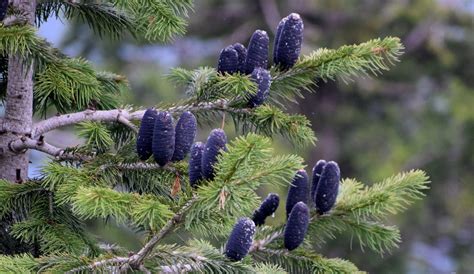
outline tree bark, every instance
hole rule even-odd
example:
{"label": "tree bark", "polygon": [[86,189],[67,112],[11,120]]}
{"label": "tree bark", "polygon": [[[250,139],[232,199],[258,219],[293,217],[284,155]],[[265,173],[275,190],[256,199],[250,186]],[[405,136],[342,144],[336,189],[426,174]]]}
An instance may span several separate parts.
{"label": "tree bark", "polygon": [[[5,179],[12,182],[20,182],[27,179],[29,159],[27,151],[16,153],[9,149],[9,143],[22,135],[27,135],[31,132],[33,111],[33,67],[32,63],[28,68],[24,64],[24,60],[19,56],[9,56],[8,65],[8,80],[5,110],[5,115],[0,126],[0,179]],[[36,0],[12,0],[12,5],[19,10],[23,11],[23,13],[27,18],[29,24],[34,25],[36,4]]]}

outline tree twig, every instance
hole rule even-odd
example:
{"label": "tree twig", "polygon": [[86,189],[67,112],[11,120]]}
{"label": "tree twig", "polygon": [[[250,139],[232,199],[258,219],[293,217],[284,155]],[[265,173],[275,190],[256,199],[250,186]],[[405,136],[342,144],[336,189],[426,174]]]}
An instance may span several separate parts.
{"label": "tree twig", "polygon": [[95,262],[89,265],[73,269],[67,272],[72,273],[83,270],[92,270],[99,267],[106,265],[118,265],[122,270],[122,267],[131,267],[134,269],[141,269],[142,264],[144,259],[152,252],[154,248],[162,238],[163,238],[176,227],[176,225],[182,222],[184,214],[188,211],[194,202],[197,201],[198,196],[194,196],[164,225],[162,229],[149,240],[137,253],[132,256],[128,257],[116,257]]}
{"label": "tree twig", "polygon": [[3,22],[0,23],[0,25],[3,25],[4,27],[8,27],[16,25],[23,25],[28,23],[28,18],[18,15],[13,15],[15,16],[10,16],[4,19]]}
{"label": "tree twig", "polygon": [[100,260],[102,261],[98,261],[86,266],[83,266],[72,269],[66,272],[67,273],[75,273],[80,271],[89,270],[93,270],[97,268],[101,267],[105,265],[115,265],[113,264],[119,265],[127,263],[129,259],[128,257],[115,257],[115,258]]}
{"label": "tree twig", "polygon": [[[81,122],[88,121],[117,122],[122,122],[127,121],[125,125],[129,126],[129,121],[135,120],[139,120],[143,117],[145,110],[132,111],[131,109],[115,109],[113,110],[105,110],[101,111],[97,110],[87,110],[80,112],[55,116],[37,123],[34,126],[31,133],[32,138],[35,139],[45,133],[61,127],[77,124]],[[238,109],[229,107],[229,102],[223,98],[212,102],[205,102],[188,104],[166,108],[165,110],[172,113],[181,113],[185,111],[197,111],[214,110],[238,112],[250,112],[246,109]]]}
{"label": "tree twig", "polygon": [[74,153],[67,153],[64,149],[56,147],[44,141],[40,137],[40,140],[34,140],[28,137],[24,136],[12,142],[9,145],[10,150],[17,153],[21,153],[23,151],[28,149],[32,149],[37,150],[50,155],[57,159],[66,160],[87,160],[91,159],[88,156]]}
{"label": "tree twig", "polygon": [[137,162],[135,163],[127,163],[109,164],[105,164],[101,166],[100,167],[101,170],[105,170],[105,169],[114,167],[119,169],[120,170],[167,170],[174,173],[178,170],[174,167],[169,165],[163,166],[153,163],[149,163]]}
{"label": "tree twig", "polygon": [[152,252],[154,248],[162,238],[168,234],[171,230],[175,228],[176,225],[182,222],[184,214],[189,210],[193,203],[197,200],[197,196],[195,196],[187,202],[165,225],[157,234],[153,236],[147,244],[138,252],[134,255],[130,257],[130,261],[129,262],[132,267],[139,267],[142,263],[146,256],[147,256]]}
{"label": "tree twig", "polygon": [[265,238],[260,240],[254,240],[251,247],[249,251],[249,253],[265,249],[265,247],[269,244],[274,240],[278,238],[282,237],[284,230],[282,229],[279,230],[271,234]]}
{"label": "tree twig", "polygon": [[125,125],[135,132],[136,133],[138,133],[138,128],[129,120],[120,115],[117,119],[118,121],[119,122]]}

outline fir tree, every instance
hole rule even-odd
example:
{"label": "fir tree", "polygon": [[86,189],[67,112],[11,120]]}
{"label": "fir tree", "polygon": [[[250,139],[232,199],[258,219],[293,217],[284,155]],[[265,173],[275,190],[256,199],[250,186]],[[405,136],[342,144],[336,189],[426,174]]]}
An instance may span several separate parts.
{"label": "fir tree", "polygon": [[[328,181],[315,183],[319,186],[311,191],[306,179],[304,194],[316,193],[297,202],[289,211],[288,225],[256,226],[250,218],[259,207],[261,198],[255,192],[262,184],[288,186],[306,165],[298,155],[277,155],[272,148],[271,137],[281,135],[297,147],[314,145],[316,138],[306,117],[285,112],[285,105],[308,92],[313,92],[318,80],[348,79],[359,74],[378,74],[398,60],[403,48],[398,38],[389,37],[333,49],[320,49],[296,59],[301,47],[303,23],[298,15],[292,14],[280,23],[277,45],[280,50],[275,55],[268,55],[269,40],[265,30],[253,33],[243,65],[245,49],[236,43],[225,52],[232,52],[218,68],[203,67],[193,70],[178,68],[172,70],[168,78],[187,91],[188,99],[169,105],[157,105],[152,134],[150,121],[140,124],[146,112],[145,108],[119,105],[116,94],[129,91],[125,77],[108,72],[98,72],[86,60],[68,57],[36,34],[36,27],[52,16],[83,20],[99,35],[116,39],[128,34],[145,41],[168,41],[184,33],[192,1],[121,1],[32,1],[12,0],[0,28],[1,85],[0,98],[6,103],[5,115],[0,121],[0,195],[1,239],[0,272],[112,272],[134,270],[145,272],[244,272],[259,273],[358,272],[357,267],[348,261],[336,258],[327,258],[315,252],[310,244],[321,244],[345,231],[352,233],[361,245],[381,254],[396,247],[401,240],[398,228],[382,224],[385,216],[402,212],[413,201],[422,197],[429,180],[423,171],[415,170],[398,174],[368,187],[353,179],[342,179],[324,170],[318,176]],[[144,231],[148,236],[141,249],[134,251],[103,244],[86,230],[83,221],[96,218],[113,219],[119,223]],[[212,130],[208,143],[192,145],[191,170],[186,157],[195,134],[194,117],[190,126],[180,127],[176,136],[173,122],[184,113],[195,116],[198,122],[216,124],[216,117],[230,117],[241,136],[227,142],[223,129]],[[59,148],[48,143],[45,134],[59,128],[71,125],[77,126],[86,143],[77,147]],[[51,161],[42,168],[42,176],[32,179],[27,177],[29,150],[38,150],[51,156]],[[165,244],[163,240],[178,229],[183,229],[193,236],[187,244]],[[316,210],[313,199],[331,197],[322,211]],[[279,63],[268,67],[268,56],[275,56]],[[177,161],[171,161],[176,147],[181,147]],[[178,135],[186,139],[186,144],[175,144]],[[59,115],[46,118],[48,111],[54,109]],[[259,82],[260,72],[264,72],[264,85]],[[257,104],[248,104],[257,97],[262,100]],[[43,119],[33,124],[34,115]],[[221,244],[209,244],[212,238]],[[193,171],[191,184],[188,176]]]}

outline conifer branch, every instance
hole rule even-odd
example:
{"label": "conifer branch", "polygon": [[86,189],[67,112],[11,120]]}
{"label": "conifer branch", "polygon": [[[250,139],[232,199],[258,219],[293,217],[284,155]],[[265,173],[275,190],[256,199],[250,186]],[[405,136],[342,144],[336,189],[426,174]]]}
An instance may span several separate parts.
{"label": "conifer branch", "polygon": [[129,261],[130,265],[137,267],[142,263],[146,256],[148,256],[153,250],[160,240],[164,237],[173,229],[180,223],[182,222],[184,214],[188,211],[197,199],[197,196],[195,196],[189,200],[163,227],[157,234],[153,236],[143,248],[138,252],[135,255],[131,256]]}
{"label": "conifer branch", "polygon": [[19,15],[11,15],[13,16],[9,16],[3,20],[0,24],[1,25],[4,27],[9,27],[17,25],[22,25],[28,23],[28,19],[26,17]]}
{"label": "conifer branch", "polygon": [[100,170],[105,170],[109,168],[116,168],[120,170],[167,170],[171,172],[178,172],[178,169],[169,164],[165,166],[160,166],[159,164],[153,163],[135,162],[137,163],[125,163],[109,164],[105,164],[100,166]]}
{"label": "conifer branch", "polygon": [[382,39],[374,39],[360,44],[343,46],[337,49],[330,49],[322,48],[317,50],[306,56],[302,56],[295,66],[286,71],[280,71],[274,68],[272,70],[272,82],[270,94],[270,98],[273,102],[281,105],[280,99],[293,101],[295,96],[303,98],[302,91],[311,91],[313,86],[317,83],[318,79],[325,81],[329,80],[333,80],[339,77],[346,81],[348,81],[357,75],[362,74],[366,76],[373,75],[378,75],[395,63],[403,52],[404,47],[398,37],[387,37]]}
{"label": "conifer branch", "polygon": [[135,36],[136,30],[133,19],[127,13],[115,8],[112,4],[104,2],[95,3],[91,1],[54,0],[43,0],[38,2],[36,13],[36,20],[38,25],[40,25],[50,17],[53,15],[57,18],[61,17],[62,15],[67,19],[71,20],[77,18],[86,23],[90,26],[92,30],[100,36],[108,35],[114,38],[119,38],[125,31]]}
{"label": "conifer branch", "polygon": [[188,201],[187,201],[181,209],[162,227],[160,231],[156,234],[135,254],[127,258],[123,257],[116,257],[95,262],[87,266],[82,267],[71,270],[69,272],[73,273],[80,270],[89,269],[93,270],[104,265],[120,264],[124,266],[130,265],[133,269],[139,269],[142,264],[144,259],[151,254],[153,250],[158,243],[162,239],[170,232],[179,224],[183,221],[183,217],[189,209],[198,198],[195,196]]}
{"label": "conifer branch", "polygon": [[33,149],[47,154],[52,156],[56,159],[63,160],[81,160],[85,161],[91,159],[89,156],[73,153],[66,152],[66,150],[52,145],[44,141],[42,136],[38,141],[24,136],[10,143],[9,147],[13,152],[20,153],[27,149]]}
{"label": "conifer branch", "polygon": [[[38,123],[33,127],[32,133],[33,139],[45,133],[58,128],[80,123],[86,121],[115,122],[119,122],[124,119],[131,121],[132,120],[140,120],[143,116],[145,110],[139,110],[133,111],[130,109],[115,109],[111,110],[87,110],[75,113],[61,115],[49,118]],[[245,112],[245,109],[240,110],[229,107],[228,101],[223,99],[210,102],[205,102],[194,104],[193,103],[173,106],[163,109],[171,113],[181,113],[185,111],[225,110],[230,110],[238,112]]]}

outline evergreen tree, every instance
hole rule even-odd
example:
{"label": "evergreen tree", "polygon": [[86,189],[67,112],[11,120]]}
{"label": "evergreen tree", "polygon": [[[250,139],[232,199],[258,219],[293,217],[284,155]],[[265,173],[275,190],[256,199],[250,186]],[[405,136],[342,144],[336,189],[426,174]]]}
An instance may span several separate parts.
{"label": "evergreen tree", "polygon": [[[421,198],[429,180],[423,171],[416,170],[392,176],[369,187],[353,179],[342,179],[338,164],[329,160],[319,172],[313,172],[311,187],[303,159],[296,155],[277,155],[272,149],[271,136],[282,135],[294,146],[302,147],[315,144],[316,138],[305,116],[285,113],[285,104],[314,90],[318,80],[348,79],[359,74],[378,74],[398,60],[403,48],[398,38],[389,37],[333,49],[319,49],[308,55],[299,56],[302,38],[303,22],[296,13],[285,17],[278,26],[273,58],[275,63],[269,67],[269,38],[265,31],[255,30],[246,51],[239,43],[222,50],[218,68],[203,67],[193,70],[174,68],[167,77],[186,91],[187,99],[173,104],[156,105],[149,109],[120,105],[116,95],[129,91],[125,77],[108,72],[98,72],[86,60],[68,57],[36,34],[36,27],[52,16],[83,20],[99,35],[117,39],[129,34],[142,41],[168,41],[185,32],[187,14],[192,8],[192,0],[120,1],[31,1],[15,0],[10,2],[0,29],[0,97],[5,103],[5,115],[0,121],[0,215],[2,219],[0,272],[77,272],[100,271],[112,272],[134,270],[145,272],[278,272],[358,272],[358,268],[347,260],[326,258],[312,250],[311,243],[321,244],[345,231],[352,233],[361,245],[382,254],[397,246],[401,239],[397,227],[382,224],[385,215],[400,213],[415,200]],[[95,239],[85,228],[84,221],[98,218],[109,219],[144,232],[147,236],[142,248],[135,252]],[[261,205],[256,189],[265,184],[274,186],[291,184],[287,223],[265,227],[264,220],[278,208],[279,198],[268,199]],[[44,134],[65,126],[77,126],[86,144],[77,147],[59,148],[48,143]],[[228,141],[223,129],[214,129],[205,144],[193,144],[197,122],[214,125],[231,121],[242,136]],[[38,178],[28,179],[28,150],[37,150],[53,156]],[[183,229],[193,236],[186,244],[163,242],[178,229]],[[58,112],[56,116],[46,118],[51,108]],[[43,119],[33,124],[33,115]],[[191,151],[190,161],[184,156]]]}

